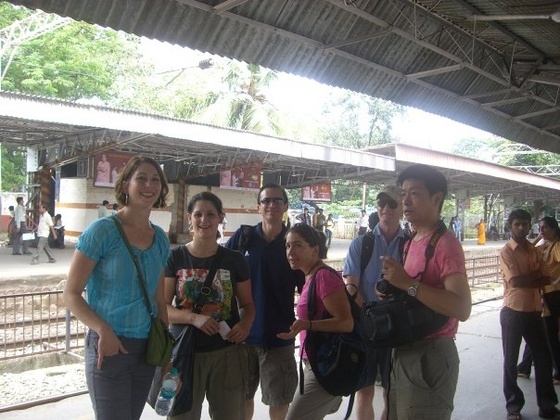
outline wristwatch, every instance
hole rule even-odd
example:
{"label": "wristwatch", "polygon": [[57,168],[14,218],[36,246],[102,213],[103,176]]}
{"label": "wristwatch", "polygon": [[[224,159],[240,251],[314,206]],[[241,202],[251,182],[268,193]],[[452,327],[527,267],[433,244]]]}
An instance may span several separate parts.
{"label": "wristwatch", "polygon": [[415,281],[412,286],[410,286],[407,290],[408,295],[412,297],[415,297],[417,294],[418,289],[420,285],[420,282],[416,281]]}

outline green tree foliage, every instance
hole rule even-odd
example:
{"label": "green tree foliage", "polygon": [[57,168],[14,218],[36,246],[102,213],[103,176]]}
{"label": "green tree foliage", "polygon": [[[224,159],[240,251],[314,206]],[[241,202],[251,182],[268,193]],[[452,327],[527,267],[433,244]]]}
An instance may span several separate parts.
{"label": "green tree foliage", "polygon": [[222,83],[208,94],[205,101],[207,107],[193,117],[194,120],[211,124],[275,135],[280,135],[283,133],[280,113],[268,100],[262,90],[271,84],[278,77],[275,72],[253,64],[247,64],[234,61],[226,63]]}
{"label": "green tree foliage", "polygon": [[[17,50],[2,82],[2,89],[4,90],[71,100],[95,97],[106,100],[114,96],[113,85],[122,70],[121,61],[132,54],[137,56],[133,37],[110,30],[80,22],[75,22],[44,34],[40,37],[21,43]],[[16,8],[6,3],[0,3],[0,27],[5,27],[33,12],[21,8]],[[1,58],[3,69],[7,64],[7,53]]]}
{"label": "green tree foliage", "polygon": [[16,192],[23,191],[26,183],[26,154],[25,149],[16,147],[10,147],[3,145],[1,147],[1,160],[2,166],[1,170],[2,174],[2,184],[0,189],[3,191],[11,191]]}
{"label": "green tree foliage", "polygon": [[391,136],[392,122],[393,118],[400,114],[404,113],[404,107],[385,100],[347,91],[336,91],[329,102],[325,105],[323,113],[325,123],[319,133],[319,143],[357,149],[395,142],[395,139]]}

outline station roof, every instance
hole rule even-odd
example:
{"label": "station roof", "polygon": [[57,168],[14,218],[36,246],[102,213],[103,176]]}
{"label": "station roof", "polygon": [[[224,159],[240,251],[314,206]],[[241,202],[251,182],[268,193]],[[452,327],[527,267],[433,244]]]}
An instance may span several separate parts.
{"label": "station roof", "polygon": [[543,150],[560,152],[560,9],[557,1],[481,0],[139,0],[132,1],[111,0],[10,0],[10,2],[135,34],[216,54],[311,78],[321,82],[422,109]]}
{"label": "station roof", "polygon": [[6,93],[0,94],[0,139],[6,144],[33,148],[41,151],[42,165],[55,167],[74,162],[101,151],[110,150],[148,155],[177,171],[186,182],[240,166],[259,165],[267,175],[276,174],[276,181],[289,188],[342,179],[378,184],[394,183],[399,172],[412,164],[427,163],[439,168],[448,178],[450,191],[460,198],[496,193],[511,197],[517,202],[539,200],[548,203],[557,203],[560,198],[560,181],[531,173],[473,159],[402,144],[381,146],[367,150],[355,150],[301,142],[159,116],[63,101]]}

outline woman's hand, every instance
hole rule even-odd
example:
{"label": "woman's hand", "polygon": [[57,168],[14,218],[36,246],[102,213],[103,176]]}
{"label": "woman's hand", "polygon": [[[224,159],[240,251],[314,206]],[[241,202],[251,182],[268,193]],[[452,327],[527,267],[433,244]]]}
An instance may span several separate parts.
{"label": "woman's hand", "polygon": [[219,331],[219,325],[217,321],[211,317],[206,315],[200,314],[193,314],[194,318],[193,325],[199,329],[206,334],[210,336],[217,334]]}
{"label": "woman's hand", "polygon": [[122,344],[120,340],[110,328],[102,330],[98,333],[99,337],[97,354],[98,352],[97,367],[99,369],[101,369],[104,356],[114,356],[119,353],[128,354],[127,350]]}
{"label": "woman's hand", "polygon": [[281,339],[287,340],[295,338],[299,332],[303,330],[308,329],[310,325],[310,321],[306,320],[301,320],[297,319],[292,325],[289,332],[281,333],[277,334],[277,337]]}

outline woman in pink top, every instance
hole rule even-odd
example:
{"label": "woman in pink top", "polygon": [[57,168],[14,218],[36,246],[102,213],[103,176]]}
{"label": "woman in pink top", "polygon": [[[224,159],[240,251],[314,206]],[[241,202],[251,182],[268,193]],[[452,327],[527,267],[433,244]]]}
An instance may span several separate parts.
{"label": "woman in pink top", "polygon": [[[277,334],[279,338],[290,339],[300,333],[300,348],[303,349],[307,330],[326,332],[351,332],[353,328],[353,321],[342,277],[326,267],[322,260],[326,256],[327,248],[324,234],[305,224],[297,224],[289,230],[286,236],[286,251],[288,261],[292,269],[301,271],[305,273],[305,283],[297,307],[297,314],[298,318],[291,327],[289,332]],[[287,415],[287,420],[318,420],[338,410],[343,397],[330,395],[317,381],[308,363],[304,352],[302,356],[305,362],[304,379],[304,392],[302,396],[297,389]],[[315,277],[317,307],[315,319],[308,319],[308,297],[310,281]],[[331,317],[327,319],[320,319],[325,310]]]}

